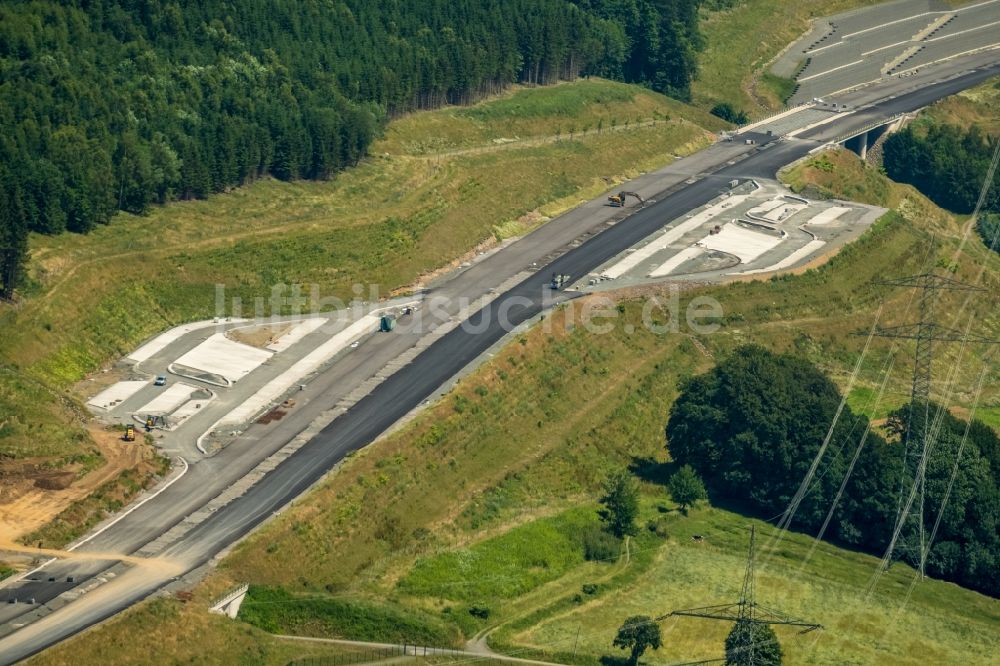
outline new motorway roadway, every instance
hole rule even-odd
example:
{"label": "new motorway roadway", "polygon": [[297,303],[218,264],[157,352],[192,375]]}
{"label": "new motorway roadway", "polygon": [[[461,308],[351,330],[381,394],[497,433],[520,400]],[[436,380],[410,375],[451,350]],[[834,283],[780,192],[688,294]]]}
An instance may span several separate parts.
{"label": "new motorway roadway", "polygon": [[[553,272],[580,278],[673,220],[717,197],[733,179],[773,178],[777,170],[824,144],[883,119],[914,110],[1000,74],[1000,64],[957,61],[924,79],[891,80],[844,98],[856,111],[833,116],[825,124],[801,130],[794,139],[756,135],[737,136],[629,185],[656,200],[624,218],[598,201],[590,202],[471,267],[434,291],[454,302],[459,296],[477,297],[505,285],[497,296],[469,319],[475,327],[457,326],[460,311],[444,307],[433,324],[442,326],[433,341],[321,429],[314,423],[334,402],[340,384],[356,385],[373,365],[388,365],[424,335],[402,324],[398,333],[378,335],[311,383],[312,396],[300,415],[267,429],[251,429],[217,456],[198,461],[171,487],[77,549],[76,555],[58,560],[4,590],[0,600],[16,596],[20,601],[0,610],[0,663],[13,663],[42,650],[130,606],[183,575],[206,564],[312,486],[349,453],[367,445],[417,407],[504,337],[510,327],[527,322],[555,302],[573,297],[573,292],[554,293],[546,287]],[[278,464],[230,498],[218,497],[252,470],[260,460],[296,438],[301,445]]]}

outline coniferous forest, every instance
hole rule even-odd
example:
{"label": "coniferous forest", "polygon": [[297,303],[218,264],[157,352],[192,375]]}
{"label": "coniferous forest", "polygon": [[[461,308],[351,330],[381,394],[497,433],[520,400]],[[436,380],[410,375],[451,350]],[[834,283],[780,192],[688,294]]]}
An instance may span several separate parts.
{"label": "coniferous forest", "polygon": [[65,2],[38,0],[0,4],[0,230],[0,295],[11,298],[27,256],[27,233],[86,232],[121,210],[141,214],[152,204],[200,197],[268,175],[281,179],[322,179],[358,162],[386,119],[410,110],[469,103],[516,82],[544,84],[592,73],[640,83],[683,99],[688,96],[700,40],[697,28],[698,0],[231,0],[76,0]]}

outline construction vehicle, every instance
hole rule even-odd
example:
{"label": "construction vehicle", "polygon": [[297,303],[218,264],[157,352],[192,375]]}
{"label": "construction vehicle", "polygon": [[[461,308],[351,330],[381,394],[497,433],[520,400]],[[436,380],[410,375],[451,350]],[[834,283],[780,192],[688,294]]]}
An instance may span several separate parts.
{"label": "construction vehicle", "polygon": [[127,424],[125,427],[125,431],[123,437],[123,441],[130,442],[135,441],[135,432],[133,424]]}
{"label": "construction vehicle", "polygon": [[570,283],[570,277],[569,275],[553,273],[551,280],[549,285],[551,289],[556,290],[561,289]]}
{"label": "construction vehicle", "polygon": [[390,315],[383,315],[380,319],[380,326],[379,328],[380,332],[390,332],[394,329],[396,324],[396,318]]}
{"label": "construction vehicle", "polygon": [[630,196],[638,200],[641,205],[645,204],[645,201],[638,193],[629,191],[622,191],[617,194],[608,197],[609,205],[613,207],[624,207],[626,202],[626,198]]}

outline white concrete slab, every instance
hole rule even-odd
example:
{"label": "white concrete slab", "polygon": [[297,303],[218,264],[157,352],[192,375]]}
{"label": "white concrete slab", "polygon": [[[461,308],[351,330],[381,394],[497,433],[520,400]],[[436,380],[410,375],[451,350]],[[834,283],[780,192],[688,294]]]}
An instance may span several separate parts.
{"label": "white concrete slab", "polygon": [[774,208],[766,213],[763,217],[773,222],[780,222],[794,215],[808,206],[800,204],[785,203],[783,206]]}
{"label": "white concrete slab", "polygon": [[764,268],[745,271],[741,273],[733,273],[730,275],[743,275],[765,273],[777,271],[793,266],[801,260],[822,248],[827,242],[814,239],[801,248],[793,252],[780,261],[768,267]]}
{"label": "white concrete slab", "polygon": [[821,211],[816,215],[809,219],[805,224],[819,226],[831,223],[844,214],[852,210],[851,208],[845,207],[832,207]]}
{"label": "white concrete slab", "polygon": [[170,416],[169,423],[169,429],[174,429],[206,406],[216,396],[212,394],[204,398],[198,398],[189,400],[173,411]]}
{"label": "white concrete slab", "polygon": [[763,233],[755,232],[731,223],[722,228],[720,233],[706,237],[700,242],[707,248],[738,256],[742,263],[749,263],[767,251],[772,249],[782,242],[782,238]]}
{"label": "white concrete slab", "polygon": [[217,422],[215,426],[247,423],[274,402],[303,378],[313,372],[361,336],[376,331],[381,317],[370,313],[334,335],[328,340],[294,364],[287,370],[266,384],[253,395]]}
{"label": "white concrete slab", "polygon": [[238,381],[271,357],[272,352],[233,341],[226,337],[224,333],[216,333],[199,345],[176,360],[175,364],[221,376],[232,382]]}
{"label": "white concrete slab", "polygon": [[[157,336],[131,353],[126,358],[138,362],[144,361],[166,348],[169,344],[194,331],[218,325],[220,322],[216,320],[206,320],[182,325],[171,329]],[[232,322],[249,321],[244,319],[231,319],[225,321]]]}
{"label": "white concrete slab", "polygon": [[681,251],[649,273],[648,276],[654,278],[667,276],[683,263],[700,255],[705,252],[704,248],[697,246],[692,246]]}
{"label": "white concrete slab", "polygon": [[271,343],[265,346],[266,349],[273,351],[277,353],[287,349],[311,333],[317,330],[330,320],[327,318],[318,317],[309,319],[297,324],[283,335]]}
{"label": "white concrete slab", "polygon": [[150,383],[141,379],[140,381],[122,381],[114,384],[89,400],[87,404],[103,409],[109,409],[115,405],[129,398]]}
{"label": "white concrete slab", "polygon": [[750,213],[762,215],[779,207],[785,202],[780,198],[774,198],[763,203],[756,207],[749,210]]}
{"label": "white concrete slab", "polygon": [[172,412],[187,401],[196,388],[190,385],[178,382],[163,387],[162,392],[155,398],[136,411],[136,413],[144,416],[148,414],[168,414]]}
{"label": "white concrete slab", "polygon": [[747,199],[749,195],[734,195],[719,203],[698,213],[668,230],[642,247],[627,255],[618,262],[602,272],[601,275],[612,279],[616,279],[632,270],[641,263],[664,249],[687,233],[710,221],[727,210],[740,204]]}

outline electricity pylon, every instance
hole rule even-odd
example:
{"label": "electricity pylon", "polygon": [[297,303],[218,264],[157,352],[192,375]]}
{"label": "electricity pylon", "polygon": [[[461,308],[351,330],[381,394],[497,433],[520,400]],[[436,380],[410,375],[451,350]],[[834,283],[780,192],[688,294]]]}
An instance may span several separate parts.
{"label": "electricity pylon", "polygon": [[929,273],[919,275],[884,281],[877,283],[887,286],[919,289],[917,300],[918,318],[917,322],[886,328],[876,327],[873,333],[876,337],[916,340],[914,368],[912,379],[909,421],[904,441],[904,460],[897,517],[892,537],[883,559],[886,563],[890,562],[899,537],[909,522],[915,522],[917,558],[920,576],[925,577],[927,547],[924,526],[926,468],[932,443],[930,409],[930,395],[934,342],[973,342],[994,344],[998,342],[939,325],[930,319],[933,298],[942,291],[986,292],[986,289]]}
{"label": "electricity pylon", "polygon": [[762,606],[756,602],[755,583],[755,526],[751,525],[749,550],[742,588],[739,600],[734,603],[672,611],[656,618],[657,622],[672,616],[683,616],[728,621],[751,626],[751,630],[744,633],[747,643],[739,648],[742,654],[748,654],[747,663],[754,663],[754,633],[751,625],[787,625],[802,627],[801,634],[822,628],[822,625],[788,616],[779,611]]}

